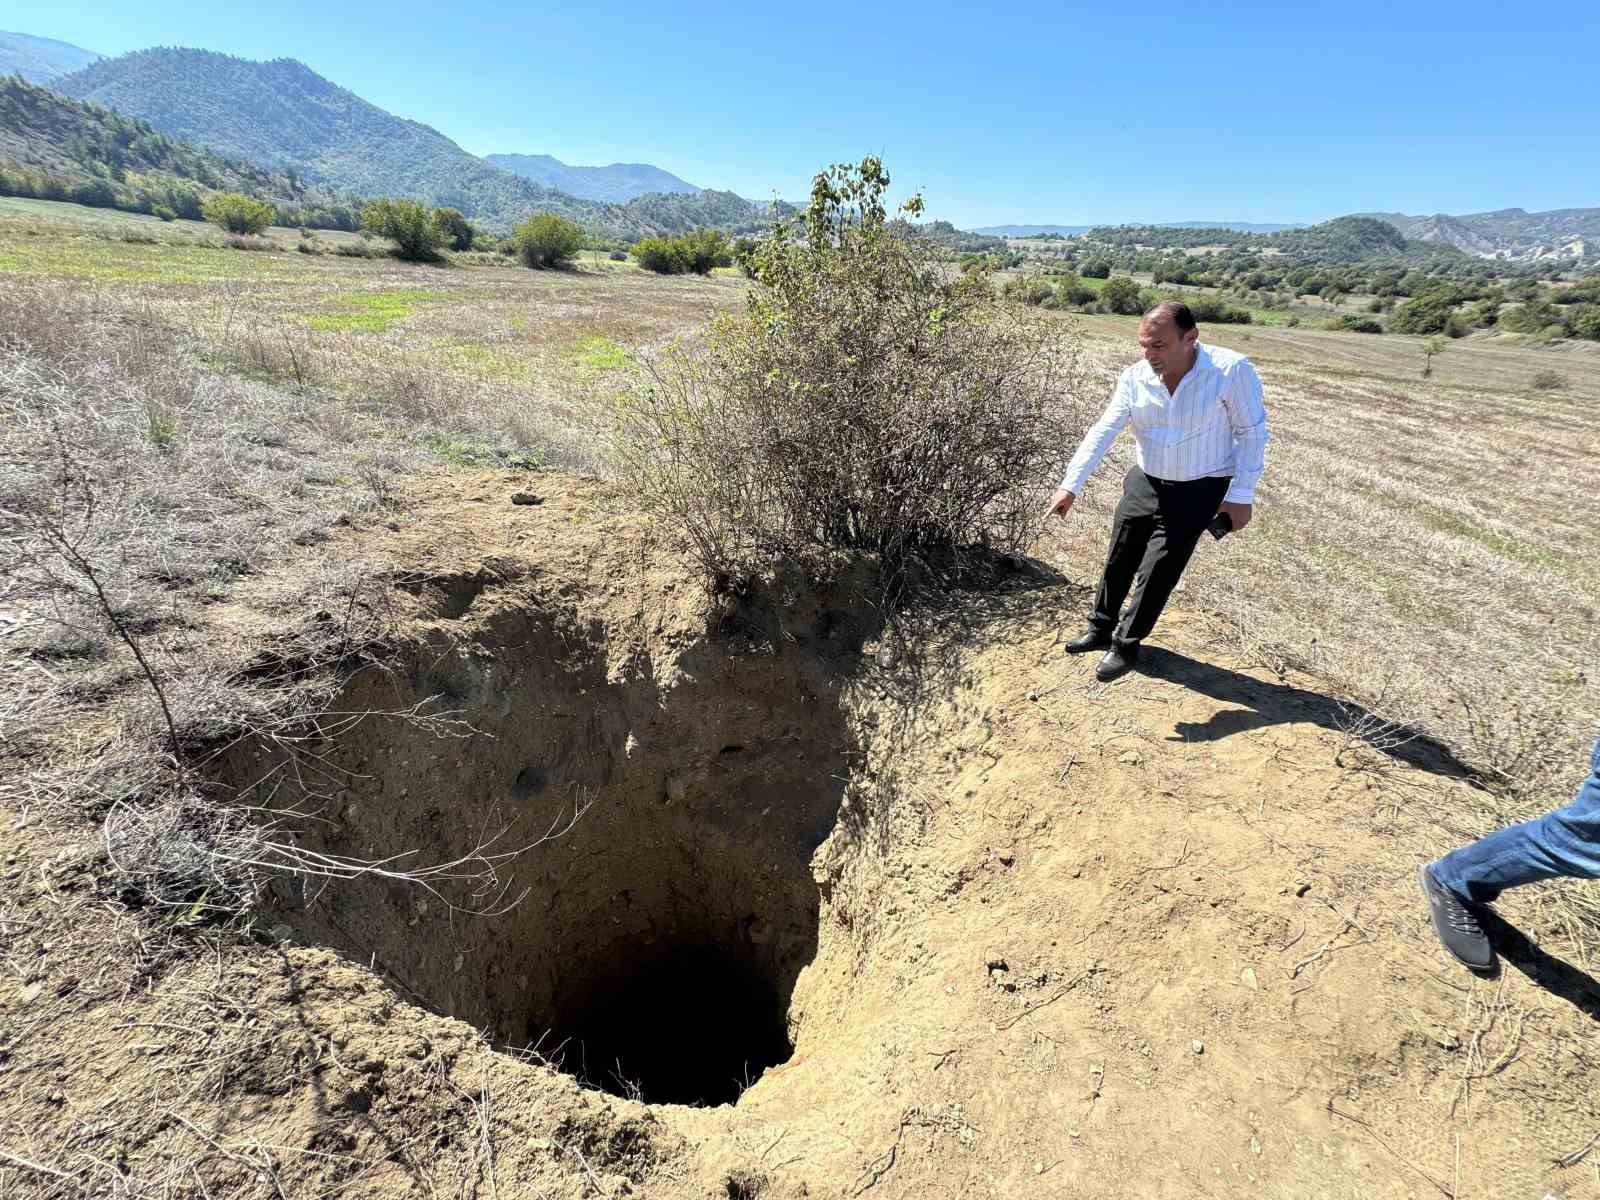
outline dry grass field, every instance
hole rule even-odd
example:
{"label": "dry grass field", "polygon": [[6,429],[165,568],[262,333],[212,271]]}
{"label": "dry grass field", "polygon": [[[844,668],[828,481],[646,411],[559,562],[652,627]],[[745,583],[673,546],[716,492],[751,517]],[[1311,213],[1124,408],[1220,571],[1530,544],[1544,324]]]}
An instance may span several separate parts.
{"label": "dry grass field", "polygon": [[[953,1156],[996,1122],[1035,1137],[1029,1079],[1097,1063],[1091,1090],[1049,1110],[1071,1146],[1006,1143],[989,1187],[1023,1195],[1105,1118],[1115,1136],[1160,1102],[1219,1182],[1178,1186],[1124,1144],[1097,1162],[1154,1195],[1233,1194],[1309,1195],[1499,1195],[1495,1179],[1542,1180],[1594,1130],[1586,999],[1556,1009],[1535,988],[1435,984],[1406,883],[1414,858],[1569,798],[1600,720],[1600,512],[1592,476],[1600,426],[1600,347],[1453,341],[1424,380],[1420,339],[1231,326],[1201,336],[1252,355],[1266,386],[1274,439],[1250,530],[1199,551],[1167,626],[1173,677],[1084,692],[1055,646],[1071,617],[1047,607],[975,621],[987,683],[917,717],[952,747],[905,760],[913,797],[948,785],[950,800],[898,815],[907,830],[839,829],[928,847],[929,858],[898,874],[869,853],[828,885],[888,923],[873,1022],[807,1051],[830,1066],[757,1084],[748,1129],[718,1109],[679,1113],[673,1136],[731,1146],[775,1173],[791,1151],[829,1162],[841,1196],[869,1191],[916,1145]],[[280,1091],[252,1082],[236,1119],[293,1122],[271,1103],[314,1075],[295,1039],[327,1017],[338,1072],[368,1072],[352,1045],[424,1065],[396,1107],[448,1112],[466,1133],[419,1127],[375,1150],[331,1141],[299,1150],[202,1129],[189,1148],[237,1179],[214,1194],[282,1195],[285,1163],[316,1166],[335,1195],[385,1171],[414,1180],[371,1195],[428,1194],[430,1154],[472,1162],[471,1194],[496,1195],[495,1111],[590,1113],[588,1099],[554,1095],[464,1042],[448,1066],[416,1049],[466,1036],[438,1017],[394,1021],[360,972],[317,949],[312,991],[208,925],[274,869],[311,862],[225,823],[237,861],[222,870],[185,840],[208,813],[188,776],[153,814],[123,803],[173,767],[161,755],[255,738],[301,764],[290,717],[326,704],[316,668],[360,657],[383,639],[385,586],[429,650],[411,669],[443,695],[491,700],[504,737],[480,759],[530,789],[509,737],[527,725],[491,686],[498,665],[519,663],[565,721],[591,690],[626,682],[639,713],[685,703],[671,734],[704,751],[703,777],[760,789],[761,727],[714,737],[730,709],[694,678],[737,675],[720,649],[654,680],[704,621],[666,538],[599,503],[600,485],[537,470],[607,474],[596,430],[643,357],[744,300],[738,277],[661,278],[600,259],[557,273],[495,264],[425,266],[299,250],[295,231],[270,231],[267,250],[229,248],[205,228],[0,200],[0,540],[20,549],[43,530],[96,566],[70,597],[18,550],[0,576],[0,783],[7,889],[0,922],[0,1062],[78,1088],[86,1067],[39,1039],[57,1018],[99,1038],[89,1001],[127,1003],[129,1028],[205,1029],[242,1062],[279,1053]],[[130,1168],[106,1141],[117,1121],[64,1108],[53,1085],[0,1111],[0,1186],[26,1179],[25,1195],[211,1195],[192,1158]],[[666,1136],[636,1113],[575,1155],[518,1125],[524,1164],[557,1195],[622,1195]],[[1122,440],[1066,523],[1041,524],[1033,553],[1072,586],[1093,584],[1130,442]],[[1543,945],[1590,976],[1600,972],[1600,906],[1588,888],[1552,885],[1520,900]],[[832,770],[848,731],[816,723],[827,670],[787,648],[757,685],[784,694],[786,733]],[[924,1073],[951,1095],[860,1131],[805,1127],[778,1151],[791,1117]],[[847,1009],[856,965],[883,949],[845,915],[807,976],[813,1030]],[[1005,1090],[963,1082],[999,1035],[1080,984],[1098,1004],[1074,1048],[1021,1026],[1006,1044]],[[139,1138],[187,1138],[199,1106],[237,1093],[214,1053],[152,1066],[183,1093]],[[1085,402],[1095,408],[1136,350],[1132,318],[1065,318],[1080,331]],[[1333,1120],[1284,1063],[1309,1054],[1348,1108],[1370,1081],[1379,1146]],[[129,889],[192,896],[197,870],[215,879],[166,924],[147,926],[98,875],[103,851]],[[1493,1135],[1497,1165],[1447,1183],[1457,1108]],[[406,898],[388,938],[450,944],[456,927]],[[654,813],[669,739],[615,765]],[[892,1195],[979,1194],[983,1178],[949,1182],[934,1155]],[[448,716],[417,727],[446,796],[458,729]],[[452,1015],[460,954],[429,965],[425,1007]],[[1266,1117],[1217,1098],[1246,1095],[1266,1077],[1292,1099]],[[594,607],[590,623],[526,624],[574,595]],[[1051,938],[1080,914],[1094,955],[1080,964]],[[1226,1108],[1244,1150],[1211,1150],[1210,1102]],[[414,781],[399,749],[377,767],[392,800]],[[118,632],[132,633],[164,687],[164,714]],[[800,1196],[725,1175],[723,1190],[660,1195]],[[526,488],[528,505],[473,524],[487,497]],[[292,1032],[273,1042],[244,1022],[254,1003]],[[368,721],[415,722],[425,696],[410,695]],[[1074,805],[1058,836],[1026,799]],[[1495,1125],[1483,1093],[1521,1107],[1511,1133]],[[1129,834],[1113,817],[1149,803],[1160,819]],[[380,849],[395,831],[382,808],[364,818]],[[1522,1146],[1545,1119],[1558,1145]],[[1251,741],[1297,721],[1293,742]],[[1433,1125],[1408,1110],[1423,1090]],[[1303,717],[1332,697],[1331,722]],[[1191,954],[1174,929],[1205,934]],[[1362,1006],[1382,990],[1382,1022]]]}
{"label": "dry grass field", "polygon": [[[1430,732],[1458,750],[1468,764],[1537,805],[1559,798],[1581,771],[1580,748],[1600,714],[1595,672],[1600,569],[1591,550],[1600,531],[1590,457],[1600,431],[1600,351],[1580,344],[1533,348],[1494,338],[1454,342],[1422,380],[1420,340],[1252,327],[1213,327],[1202,336],[1252,355],[1267,385],[1274,432],[1258,521],[1247,535],[1206,549],[1178,600],[1219,613],[1243,644],[1272,662],[1305,666],[1382,720]],[[294,231],[270,231],[271,252],[227,249],[204,227],[36,202],[0,202],[0,260],[9,333],[25,330],[24,355],[158,359],[242,392],[240,420],[281,424],[300,419],[320,452],[343,456],[366,499],[382,501],[384,474],[432,462],[459,466],[519,462],[603,472],[591,435],[608,393],[628,380],[631,360],[699,327],[713,310],[740,304],[744,285],[735,277],[657,277],[600,258],[573,272],[540,273],[509,266],[434,267],[293,251]],[[1125,437],[1068,526],[1043,529],[1039,546],[1080,578],[1092,578],[1108,507],[1132,447]],[[1096,401],[1135,350],[1131,318],[1066,318],[1082,327],[1090,399]],[[173,412],[145,414],[181,448],[198,433],[181,397],[163,397],[159,381],[143,402]],[[267,506],[304,487],[302,464],[284,462],[281,476],[264,469],[251,485]],[[1536,389],[1535,376],[1555,371],[1559,388]]]}
{"label": "dry grass field", "polygon": [[[1452,343],[1423,380],[1420,340],[1253,327],[1212,327],[1203,336],[1253,355],[1266,381],[1274,431],[1259,520],[1246,536],[1209,548],[1182,597],[1224,616],[1247,647],[1327,676],[1333,688],[1390,721],[1435,733],[1491,778],[1550,800],[1579,774],[1579,748],[1600,715],[1595,674],[1600,567],[1590,551],[1600,530],[1590,458],[1600,430],[1600,352],[1584,344],[1532,348],[1494,337]],[[631,360],[699,327],[713,310],[740,304],[744,287],[736,277],[657,277],[598,258],[569,273],[532,272],[512,266],[435,267],[294,251],[294,231],[269,231],[270,252],[228,249],[205,227],[39,202],[0,202],[0,268],[8,323],[25,326],[33,354],[159,357],[256,393],[243,403],[259,423],[304,413],[320,446],[351,458],[372,497],[383,498],[382,474],[430,462],[477,466],[513,460],[603,472],[590,436],[610,390],[627,383]],[[1121,465],[1132,451],[1126,437],[1068,527],[1045,529],[1040,550],[1059,546],[1075,576],[1090,578]],[[1084,335],[1089,398],[1097,399],[1134,350],[1131,318],[1076,318]],[[179,398],[163,398],[158,384],[144,402],[175,410],[146,416],[182,446],[195,432]],[[298,486],[293,470],[257,480],[261,495]],[[1559,375],[1560,387],[1536,388],[1540,372]],[[329,244],[359,241],[354,235],[322,234]]]}

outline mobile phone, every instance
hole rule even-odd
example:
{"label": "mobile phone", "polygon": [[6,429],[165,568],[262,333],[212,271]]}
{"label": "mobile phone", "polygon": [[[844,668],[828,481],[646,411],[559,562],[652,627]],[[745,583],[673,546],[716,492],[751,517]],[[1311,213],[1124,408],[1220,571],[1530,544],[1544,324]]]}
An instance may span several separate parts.
{"label": "mobile phone", "polygon": [[1220,541],[1223,537],[1233,531],[1233,524],[1231,516],[1225,512],[1220,512],[1212,519],[1207,528],[1213,538]]}

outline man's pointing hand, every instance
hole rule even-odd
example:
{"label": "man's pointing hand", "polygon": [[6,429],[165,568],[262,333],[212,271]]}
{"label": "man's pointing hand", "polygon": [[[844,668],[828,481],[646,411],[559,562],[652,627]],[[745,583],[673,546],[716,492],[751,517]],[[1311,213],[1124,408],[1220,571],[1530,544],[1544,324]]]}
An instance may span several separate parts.
{"label": "man's pointing hand", "polygon": [[1075,495],[1072,491],[1061,489],[1055,492],[1045,511],[1046,516],[1052,515],[1063,518],[1069,513],[1075,500]]}

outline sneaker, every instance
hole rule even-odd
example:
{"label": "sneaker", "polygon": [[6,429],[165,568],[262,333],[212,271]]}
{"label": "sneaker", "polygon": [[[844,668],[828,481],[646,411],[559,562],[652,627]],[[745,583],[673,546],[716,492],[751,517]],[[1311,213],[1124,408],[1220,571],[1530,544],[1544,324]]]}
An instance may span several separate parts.
{"label": "sneaker", "polygon": [[1109,683],[1132,671],[1137,661],[1140,643],[1136,642],[1113,642],[1111,647],[1096,665],[1095,672],[1097,679],[1103,683]]}
{"label": "sneaker", "polygon": [[1094,627],[1090,627],[1066,643],[1064,648],[1068,653],[1077,654],[1108,648],[1112,643],[1111,633]]}
{"label": "sneaker", "polygon": [[1429,902],[1432,925],[1442,944],[1461,964],[1475,971],[1486,971],[1494,965],[1495,953],[1474,912],[1474,906],[1464,901],[1436,880],[1428,864],[1422,864],[1418,870],[1419,883]]}

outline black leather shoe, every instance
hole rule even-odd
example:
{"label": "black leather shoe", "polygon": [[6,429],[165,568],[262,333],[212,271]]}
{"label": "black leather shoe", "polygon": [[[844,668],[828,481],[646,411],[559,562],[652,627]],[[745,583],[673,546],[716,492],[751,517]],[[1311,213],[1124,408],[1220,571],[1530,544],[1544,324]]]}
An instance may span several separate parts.
{"label": "black leather shoe", "polygon": [[1065,644],[1065,648],[1068,653],[1077,654],[1109,648],[1112,644],[1111,632],[1090,627]]}
{"label": "black leather shoe", "polygon": [[1112,682],[1133,670],[1138,658],[1139,642],[1112,642],[1111,647],[1096,665],[1095,672],[1097,679],[1103,683]]}
{"label": "black leather shoe", "polygon": [[1433,928],[1446,950],[1463,965],[1475,971],[1489,971],[1494,965],[1495,953],[1474,912],[1474,906],[1467,903],[1437,881],[1426,863],[1418,868],[1419,884],[1428,900]]}

